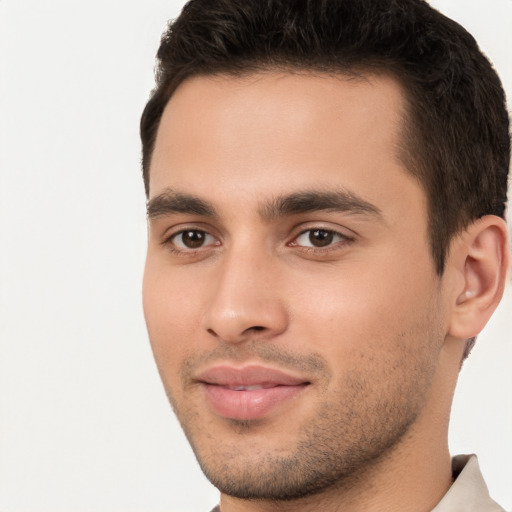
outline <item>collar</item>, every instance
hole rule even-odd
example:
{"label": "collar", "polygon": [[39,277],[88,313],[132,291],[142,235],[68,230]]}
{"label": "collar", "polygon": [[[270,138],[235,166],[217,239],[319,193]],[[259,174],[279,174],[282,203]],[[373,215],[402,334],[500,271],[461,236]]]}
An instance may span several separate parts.
{"label": "collar", "polygon": [[454,482],[447,493],[431,512],[506,512],[499,505],[490,498],[488,490],[481,473],[476,455],[457,455],[452,460],[452,470]]}

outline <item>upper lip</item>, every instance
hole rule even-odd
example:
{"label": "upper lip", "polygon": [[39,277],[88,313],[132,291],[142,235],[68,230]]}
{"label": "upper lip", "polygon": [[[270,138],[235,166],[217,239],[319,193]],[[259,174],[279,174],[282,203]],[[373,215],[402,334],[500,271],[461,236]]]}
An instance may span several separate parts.
{"label": "upper lip", "polygon": [[219,364],[199,373],[196,377],[197,381],[208,384],[229,387],[243,387],[256,386],[261,387],[292,386],[309,384],[308,380],[301,377],[294,376],[282,370],[254,364],[239,366],[235,366],[228,364]]}

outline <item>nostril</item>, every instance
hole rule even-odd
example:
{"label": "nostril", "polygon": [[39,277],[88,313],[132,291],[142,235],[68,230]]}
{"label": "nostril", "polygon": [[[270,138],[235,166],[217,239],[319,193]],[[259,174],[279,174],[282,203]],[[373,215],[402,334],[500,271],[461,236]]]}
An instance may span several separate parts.
{"label": "nostril", "polygon": [[254,326],[248,329],[246,330],[262,331],[266,328],[262,326]]}
{"label": "nostril", "polygon": [[[237,333],[236,337],[235,338],[240,341],[244,338],[245,338],[245,335],[250,335],[251,332],[259,332],[264,331],[267,329],[263,326],[253,326],[246,329],[241,333]],[[207,333],[216,338],[220,336],[219,335],[214,329],[210,328],[207,328]]]}

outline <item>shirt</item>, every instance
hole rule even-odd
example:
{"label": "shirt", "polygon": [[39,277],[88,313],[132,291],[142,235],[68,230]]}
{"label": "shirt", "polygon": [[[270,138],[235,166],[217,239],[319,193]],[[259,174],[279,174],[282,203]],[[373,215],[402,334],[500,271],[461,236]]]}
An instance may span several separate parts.
{"label": "shirt", "polygon": [[503,508],[490,498],[488,490],[481,473],[476,455],[460,455],[452,458],[452,470],[454,482],[446,494],[431,512],[505,512]]}
{"label": "shirt", "polygon": [[[505,512],[505,510],[490,498],[488,490],[481,473],[476,455],[458,455],[452,459],[452,471],[454,482],[446,494],[431,512]],[[218,506],[210,512],[221,512]]]}

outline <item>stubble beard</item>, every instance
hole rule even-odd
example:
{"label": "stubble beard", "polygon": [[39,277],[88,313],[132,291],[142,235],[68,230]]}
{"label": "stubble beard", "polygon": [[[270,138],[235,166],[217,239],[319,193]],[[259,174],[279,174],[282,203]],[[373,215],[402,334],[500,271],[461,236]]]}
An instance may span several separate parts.
{"label": "stubble beard", "polygon": [[[326,400],[318,405],[316,417],[298,428],[297,442],[288,454],[274,454],[271,449],[251,451],[252,436],[262,427],[257,421],[242,421],[228,420],[232,429],[231,443],[225,439],[216,439],[202,421],[200,412],[186,406],[179,409],[168,388],[168,396],[205,476],[224,494],[247,500],[292,501],[334,489],[353,487],[398,446],[407,434],[423,408],[435,369],[431,354],[426,352],[411,362],[409,353],[404,353],[402,358],[380,375],[367,374],[362,380],[360,370],[353,370],[338,387],[340,401]],[[390,374],[397,371],[405,378]],[[286,417],[281,424],[286,428]]]}

